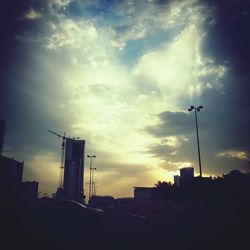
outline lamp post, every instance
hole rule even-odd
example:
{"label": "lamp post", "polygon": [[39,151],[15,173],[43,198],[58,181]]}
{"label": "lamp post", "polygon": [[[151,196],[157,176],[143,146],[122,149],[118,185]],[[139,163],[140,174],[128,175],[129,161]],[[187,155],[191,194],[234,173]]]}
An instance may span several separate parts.
{"label": "lamp post", "polygon": [[89,200],[90,198],[90,197],[92,193],[91,194],[92,190],[91,191],[92,188],[92,168],[93,170],[92,165],[92,158],[95,158],[97,156],[93,155],[87,155],[88,158],[90,158],[90,172],[89,187]]}
{"label": "lamp post", "polygon": [[95,186],[94,177],[94,171],[98,168],[92,168],[93,173],[92,174],[92,179],[91,183],[92,185],[91,192],[91,196],[95,195],[94,186]]}
{"label": "lamp post", "polygon": [[191,112],[193,109],[195,112],[195,118],[196,130],[197,140],[198,154],[199,164],[200,176],[202,179],[202,172],[201,163],[200,150],[199,139],[198,126],[197,115],[197,111],[199,112],[203,107],[204,106],[200,106],[196,107],[192,105],[191,107],[187,110]]}

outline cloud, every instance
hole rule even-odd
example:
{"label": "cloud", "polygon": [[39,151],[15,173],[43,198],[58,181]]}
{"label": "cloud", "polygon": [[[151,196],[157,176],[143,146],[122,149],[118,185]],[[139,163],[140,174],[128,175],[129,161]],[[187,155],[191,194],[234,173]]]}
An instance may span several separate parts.
{"label": "cloud", "polygon": [[[74,22],[74,21],[70,19],[67,19],[63,20],[57,25],[53,23],[50,23],[51,30],[53,30],[54,31],[51,36],[47,38],[48,41],[45,47],[52,50],[57,50],[61,49],[66,46],[70,47],[72,49],[79,49],[84,47],[84,45],[89,45],[92,41],[96,41],[97,37],[98,39],[98,34],[94,26],[89,22],[79,21],[81,22]],[[85,47],[84,50],[86,51],[90,49]]]}
{"label": "cloud", "polygon": [[147,27],[142,24],[138,23],[140,24],[135,24],[131,27],[130,25],[125,25],[117,27],[116,26],[113,30],[114,36],[114,40],[112,41],[112,45],[115,47],[119,48],[120,50],[124,48],[126,46],[126,42],[129,41],[137,40],[141,39],[145,37],[147,32]]}
{"label": "cloud", "polygon": [[72,3],[72,0],[52,0],[52,3],[60,7],[69,5],[71,1]]}
{"label": "cloud", "polygon": [[193,126],[193,120],[190,116],[183,112],[171,112],[167,111],[159,114],[158,116],[160,120],[160,123],[154,126],[151,126],[145,129],[148,131],[158,137],[173,136],[180,135],[184,135],[189,134],[191,130],[192,132]]}
{"label": "cloud", "polygon": [[24,17],[29,20],[33,20],[38,19],[42,17],[41,13],[40,13],[32,8],[30,8],[30,10],[26,13]]}
{"label": "cloud", "polygon": [[196,165],[194,154],[196,151],[195,146],[193,138],[188,139],[180,136],[178,140],[180,144],[178,145],[169,145],[162,143],[157,143],[148,146],[147,153],[151,154],[154,157],[162,160],[159,166],[164,169],[168,171],[177,171],[179,168],[188,166],[192,166]]}
{"label": "cloud", "polygon": [[227,151],[221,152],[217,154],[217,157],[223,157],[236,158],[242,160],[249,160],[247,153],[243,151],[231,151],[233,150],[229,151],[231,150]]}
{"label": "cloud", "polygon": [[[197,64],[197,59],[189,68],[185,69],[190,62],[199,55],[199,44],[202,38],[197,21],[190,21],[182,31],[165,45],[157,48],[152,52],[145,51],[134,67],[130,69],[119,57],[119,52],[109,43],[116,38],[109,27],[99,27],[97,22],[92,19],[78,20],[63,14],[51,5],[43,25],[44,33],[39,42],[42,46],[37,51],[37,47],[31,48],[30,54],[34,54],[34,62],[31,66],[33,70],[29,72],[31,82],[23,79],[21,88],[26,95],[35,99],[32,109],[40,107],[48,114],[43,116],[58,120],[54,127],[49,125],[48,119],[45,119],[48,127],[56,132],[65,131],[70,135],[84,137],[87,141],[91,141],[95,149],[101,151],[112,152],[110,159],[123,161],[127,164],[143,164],[153,166],[161,160],[152,159],[149,152],[145,152],[148,145],[155,142],[151,135],[143,132],[143,127],[155,124],[156,118],[153,114],[157,114],[164,110],[166,100],[172,103],[169,107],[179,104],[179,99],[184,93],[183,87],[188,86],[194,79],[188,70]],[[180,74],[186,75],[186,79],[173,84],[173,79]],[[136,33],[132,32],[124,40],[131,41]],[[128,30],[129,25],[119,33],[122,38]],[[147,14],[143,17],[139,15],[145,22]],[[145,23],[140,22],[143,28]]]}
{"label": "cloud", "polygon": [[164,93],[164,99],[168,104],[170,109],[176,109],[178,106],[179,98],[185,98],[189,97],[189,99],[202,95],[202,93],[208,89],[214,88],[219,89],[221,86],[218,81],[223,78],[225,74],[225,68],[219,65],[215,66],[212,61],[202,56],[201,49],[201,45],[205,35],[197,28],[199,27],[192,24],[187,26],[183,31],[170,42],[154,51],[144,54],[140,59],[138,63],[135,67],[133,73],[136,76],[140,79],[149,81],[152,85],[156,85],[159,89],[161,93]]}
{"label": "cloud", "polygon": [[248,47],[250,37],[249,35],[249,31],[247,27],[247,22],[248,24],[250,19],[249,10],[250,6],[248,1],[239,1],[241,2],[233,1],[220,2],[216,1],[210,1],[206,3],[208,7],[213,9],[213,25],[211,25],[209,20],[205,23],[205,27],[208,33],[208,37],[204,43],[203,48],[206,53],[213,57],[217,64],[218,63],[234,69],[236,73],[243,74],[248,73],[249,63],[249,50],[245,49]]}

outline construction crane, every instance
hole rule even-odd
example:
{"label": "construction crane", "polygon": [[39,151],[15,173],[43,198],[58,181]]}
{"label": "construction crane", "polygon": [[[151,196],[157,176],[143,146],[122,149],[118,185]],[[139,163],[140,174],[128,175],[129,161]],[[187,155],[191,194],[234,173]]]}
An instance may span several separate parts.
{"label": "construction crane", "polygon": [[50,130],[48,130],[48,132],[58,137],[58,138],[62,138],[61,151],[61,163],[60,168],[59,183],[59,187],[62,188],[63,188],[63,174],[64,166],[65,150],[65,140],[67,139],[76,140],[74,139],[79,139],[79,137],[75,138],[76,137],[70,138],[72,137],[66,137],[66,135],[65,131],[63,135],[61,135],[59,134]]}

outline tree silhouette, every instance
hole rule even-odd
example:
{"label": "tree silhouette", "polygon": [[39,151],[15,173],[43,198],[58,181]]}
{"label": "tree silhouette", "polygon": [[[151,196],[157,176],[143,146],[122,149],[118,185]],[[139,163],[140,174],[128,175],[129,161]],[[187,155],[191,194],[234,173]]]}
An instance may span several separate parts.
{"label": "tree silhouette", "polygon": [[174,193],[175,187],[171,182],[167,182],[163,181],[164,182],[159,181],[154,185],[155,188],[154,192],[154,196],[156,199],[160,199],[165,200],[171,199]]}

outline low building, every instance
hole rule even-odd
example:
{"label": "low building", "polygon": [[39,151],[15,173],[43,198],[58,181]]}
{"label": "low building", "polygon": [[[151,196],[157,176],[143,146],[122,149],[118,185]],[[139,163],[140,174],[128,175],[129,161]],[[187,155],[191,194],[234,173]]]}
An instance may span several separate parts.
{"label": "low building", "polygon": [[113,210],[115,206],[115,202],[116,200],[111,196],[101,196],[94,195],[89,198],[89,203],[88,205],[92,207],[98,208],[104,210]]}
{"label": "low building", "polygon": [[154,187],[134,187],[134,198],[137,199],[151,199],[153,196]]}
{"label": "low building", "polygon": [[117,198],[116,201],[116,206],[115,204],[116,209],[120,210],[121,211],[127,211],[127,212],[131,210],[131,205],[135,202],[135,198],[131,197],[123,197],[121,198]]}
{"label": "low building", "polygon": [[158,214],[158,215],[166,213],[165,212],[165,205],[163,200],[157,200],[154,198],[154,194],[155,188],[153,187],[134,187],[134,199],[133,203],[130,204],[130,211],[137,214],[144,215],[154,215]]}

